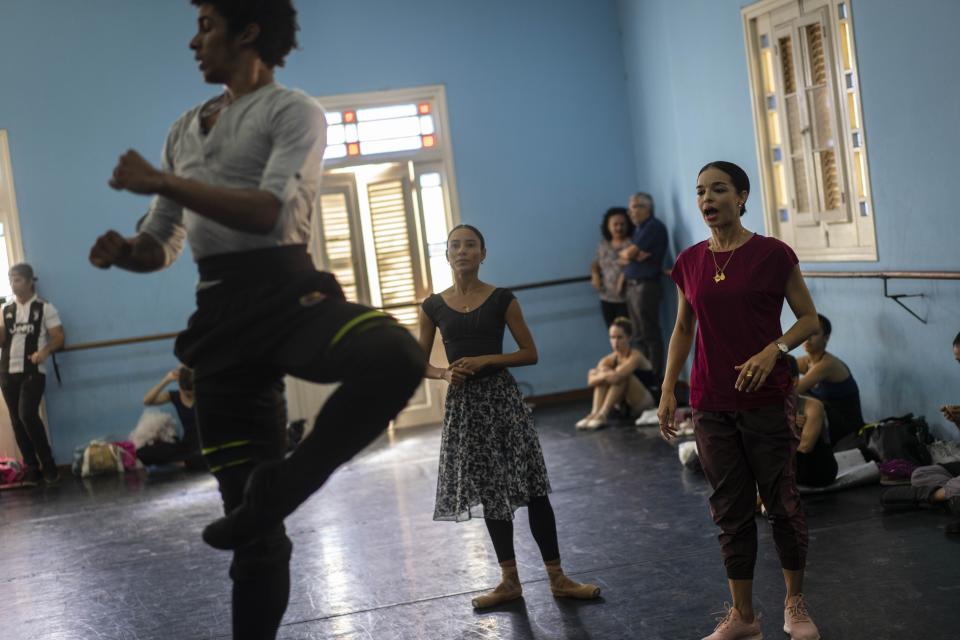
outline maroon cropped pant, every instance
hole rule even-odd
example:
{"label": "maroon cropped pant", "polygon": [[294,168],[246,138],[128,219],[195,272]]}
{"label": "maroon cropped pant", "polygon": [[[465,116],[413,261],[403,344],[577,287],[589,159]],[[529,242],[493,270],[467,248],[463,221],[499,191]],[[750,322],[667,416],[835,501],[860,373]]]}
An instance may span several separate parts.
{"label": "maroon cropped pant", "polygon": [[793,402],[787,399],[784,403],[751,410],[727,412],[694,411],[695,433],[701,464],[713,490],[709,500],[713,520],[720,528],[719,538],[728,579],[752,580],[757,555],[756,496],[758,491],[767,509],[773,529],[773,534],[782,569],[802,570],[805,564],[808,541],[807,526],[795,480],[795,454],[798,441],[792,424]]}

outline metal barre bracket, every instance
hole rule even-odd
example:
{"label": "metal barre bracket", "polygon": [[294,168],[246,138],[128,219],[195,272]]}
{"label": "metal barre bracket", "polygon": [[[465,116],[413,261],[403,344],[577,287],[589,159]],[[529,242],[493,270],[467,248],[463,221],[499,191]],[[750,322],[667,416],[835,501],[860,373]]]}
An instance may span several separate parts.
{"label": "metal barre bracket", "polygon": [[913,310],[901,301],[902,298],[921,297],[919,298],[925,297],[923,293],[915,294],[890,294],[888,291],[888,285],[889,277],[886,276],[882,277],[883,285],[883,296],[892,300],[921,322],[927,325],[927,320],[919,315]]}

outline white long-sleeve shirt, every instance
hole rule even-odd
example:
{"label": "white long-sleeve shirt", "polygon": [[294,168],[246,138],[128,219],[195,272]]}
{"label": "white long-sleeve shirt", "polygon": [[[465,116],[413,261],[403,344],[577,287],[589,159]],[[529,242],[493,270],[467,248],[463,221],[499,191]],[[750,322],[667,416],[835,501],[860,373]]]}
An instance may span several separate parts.
{"label": "white long-sleeve shirt", "polygon": [[164,248],[167,266],[180,255],[186,235],[195,259],[221,254],[294,244],[307,244],[310,233],[310,223],[321,181],[322,163],[326,140],[326,120],[322,109],[316,101],[302,92],[271,83],[238,98],[220,111],[217,121],[207,134],[201,130],[201,112],[206,102],[188,111],[172,125],[164,146],[161,169],[182,177],[221,187],[264,190],[275,195],[283,205],[275,229],[266,235],[235,230],[200,215],[162,196],[155,196],[140,230],[157,240]]}

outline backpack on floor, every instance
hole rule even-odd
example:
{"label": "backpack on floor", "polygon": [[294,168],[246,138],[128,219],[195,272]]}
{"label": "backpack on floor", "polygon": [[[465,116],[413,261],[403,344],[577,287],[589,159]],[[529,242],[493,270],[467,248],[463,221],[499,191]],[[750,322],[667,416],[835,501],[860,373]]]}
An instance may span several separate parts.
{"label": "backpack on floor", "polygon": [[911,413],[901,416],[889,417],[877,422],[865,425],[859,432],[861,439],[861,450],[866,458],[882,463],[894,460],[904,460],[916,466],[924,466],[932,464],[932,458],[927,446],[933,440],[930,435],[928,426],[923,416],[915,417]]}
{"label": "backpack on floor", "polygon": [[0,485],[14,484],[20,481],[24,473],[23,467],[18,460],[12,458],[0,457]]}
{"label": "backpack on floor", "polygon": [[84,450],[81,465],[81,477],[87,477],[107,473],[124,473],[124,467],[122,455],[119,448],[111,443],[96,440],[89,443]]}

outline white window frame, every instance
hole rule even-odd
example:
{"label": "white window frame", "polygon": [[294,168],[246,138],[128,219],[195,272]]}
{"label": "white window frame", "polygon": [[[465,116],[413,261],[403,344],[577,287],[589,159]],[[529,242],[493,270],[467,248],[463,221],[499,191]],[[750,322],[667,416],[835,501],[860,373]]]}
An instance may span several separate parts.
{"label": "white window frame", "polygon": [[459,200],[445,89],[444,85],[427,85],[418,87],[315,97],[326,111],[345,111],[401,104],[428,102],[432,105],[436,142],[436,146],[414,150],[333,158],[324,161],[324,171],[346,167],[388,163],[402,163],[410,167],[419,167],[418,172],[411,171],[409,177],[415,195],[414,203],[417,231],[421,238],[418,260],[422,274],[430,273],[425,230],[420,228],[422,204],[419,197],[420,191],[417,181],[423,168],[429,167],[431,172],[439,173],[444,184],[445,209],[447,216],[447,228],[452,228],[461,222]]}
{"label": "white window frame", "polygon": [[[8,267],[24,261],[24,255],[17,202],[12,171],[12,165],[8,143],[8,138],[6,130],[0,129],[0,222],[3,226],[3,235],[8,263]],[[9,293],[9,285],[4,284],[3,290]],[[4,272],[3,277],[7,277]]]}
{"label": "white window frame", "polygon": [[4,226],[3,233],[9,260],[11,265],[24,261],[24,256],[16,195],[12,172],[12,164],[9,151],[7,130],[0,129],[0,221]]}
{"label": "white window frame", "polygon": [[324,161],[324,169],[373,164],[384,162],[411,161],[417,163],[438,162],[441,168],[440,172],[446,182],[448,221],[451,228],[460,222],[459,199],[455,175],[453,150],[452,146],[445,89],[444,85],[428,85],[419,87],[315,97],[326,111],[342,111],[350,109],[378,107],[396,104],[428,102],[432,103],[437,140],[437,146],[417,150],[371,155],[350,156]]}
{"label": "white window frame", "polygon": [[[860,87],[853,30],[851,0],[761,0],[742,9],[743,29],[750,80],[751,101],[756,135],[756,147],[763,201],[764,220],[767,234],[782,239],[793,247],[802,261],[874,261],[878,260],[874,203],[870,184]],[[792,30],[794,51],[803,52],[803,43],[795,38],[802,26],[815,20],[819,14],[825,16],[824,48],[827,59],[827,84],[835,143],[833,147],[841,196],[841,208],[824,211],[823,195],[813,188],[807,190],[817,209],[801,217],[797,209],[797,194],[789,145],[790,135],[781,66],[773,61],[775,106],[773,110],[779,129],[781,160],[775,160],[768,121],[770,115],[760,36],[766,34],[773,52],[785,27]],[[802,129],[806,177],[809,184],[814,184],[815,154],[811,152],[813,135],[808,126]],[[851,63],[845,72],[842,58],[840,4],[844,9]],[[811,123],[807,111],[810,106],[804,94],[798,100],[801,127]],[[860,127],[853,127],[848,112],[847,99],[853,93]],[[804,91],[803,68],[795,64],[797,94]],[[846,86],[847,73],[853,81],[852,89]],[[859,146],[852,146],[855,132]],[[775,168],[779,162],[779,181]],[[786,221],[780,216],[785,209]]]}
{"label": "white window frame", "polygon": [[[24,256],[15,188],[12,171],[12,164],[9,151],[7,130],[0,129],[0,223],[4,224],[3,231],[9,266],[24,261]],[[0,455],[16,458],[21,457],[14,438],[6,406],[0,408]],[[41,407],[41,415],[46,426],[45,402]],[[0,275],[6,279],[6,273]]]}
{"label": "white window frame", "polygon": [[[314,97],[325,110],[332,112],[411,103],[431,102],[437,143],[432,147],[398,152],[329,158],[324,161],[324,172],[347,167],[384,164],[399,164],[404,168],[413,198],[415,229],[421,240],[418,244],[421,274],[430,274],[426,233],[421,224],[423,205],[421,201],[419,179],[422,173],[437,173],[441,176],[448,229],[460,223],[460,210],[445,91],[441,84],[412,88]],[[395,428],[438,423],[442,418],[446,386],[437,380],[425,380],[406,408],[392,423]],[[331,385],[315,385],[287,377],[287,394],[290,417],[312,418],[332,391]],[[366,266],[374,258],[364,250],[360,256],[354,250],[354,259],[363,261],[364,266],[357,270],[358,279],[368,279],[374,272]],[[442,341],[436,338],[431,362],[445,363]],[[315,255],[324,256],[324,250],[317,246]],[[355,201],[352,205],[355,214],[360,205]],[[315,236],[311,241],[311,247],[318,241]],[[354,191],[352,199],[357,200],[359,196]],[[368,245],[370,239],[365,239],[361,244]],[[365,228],[360,232],[366,234],[370,230]],[[409,328],[416,333],[416,327]]]}

